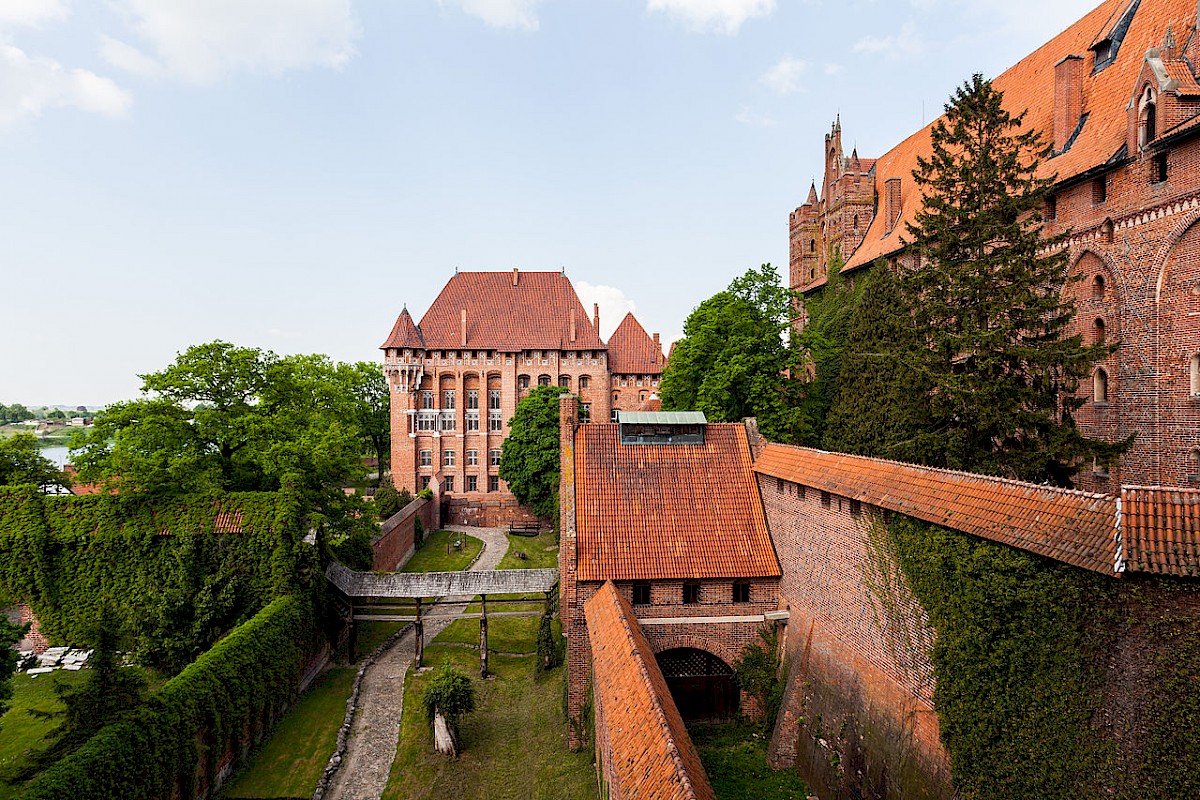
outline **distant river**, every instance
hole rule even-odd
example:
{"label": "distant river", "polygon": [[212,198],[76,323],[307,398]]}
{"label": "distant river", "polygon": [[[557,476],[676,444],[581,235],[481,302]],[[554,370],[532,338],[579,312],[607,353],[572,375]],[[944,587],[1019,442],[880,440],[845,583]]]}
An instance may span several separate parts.
{"label": "distant river", "polygon": [[42,448],[40,452],[42,456],[52,461],[57,467],[61,468],[69,461],[69,449],[63,446]]}

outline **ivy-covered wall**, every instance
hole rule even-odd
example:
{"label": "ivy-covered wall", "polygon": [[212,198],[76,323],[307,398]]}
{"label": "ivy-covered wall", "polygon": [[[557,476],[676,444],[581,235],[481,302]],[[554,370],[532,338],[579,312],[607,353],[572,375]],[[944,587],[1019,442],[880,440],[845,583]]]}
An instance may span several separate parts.
{"label": "ivy-covered wall", "polygon": [[128,800],[183,800],[203,796],[218,784],[223,768],[266,732],[297,693],[301,675],[324,644],[311,600],[289,595],[276,600],[216,644],[158,691],[127,721],[107,726],[81,748],[39,775],[24,789],[21,800],[76,800],[80,798],[124,798]]}
{"label": "ivy-covered wall", "polygon": [[100,604],[107,601],[119,612],[123,643],[139,660],[170,673],[177,672],[208,648],[218,637],[284,593],[320,588],[317,550],[298,544],[304,515],[299,499],[289,492],[221,495],[192,495],[164,500],[134,494],[57,497],[43,495],[31,488],[0,489],[0,595],[29,602],[49,638],[65,644],[83,644]]}

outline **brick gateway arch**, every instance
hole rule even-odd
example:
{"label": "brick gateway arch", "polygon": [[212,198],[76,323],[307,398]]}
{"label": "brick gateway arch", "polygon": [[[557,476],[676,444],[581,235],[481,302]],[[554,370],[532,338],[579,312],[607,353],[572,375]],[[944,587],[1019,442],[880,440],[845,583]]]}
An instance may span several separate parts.
{"label": "brick gateway arch", "polygon": [[740,690],[735,678],[733,668],[718,656],[705,650],[692,647],[678,647],[657,652],[655,658],[682,718],[687,723],[705,721],[722,721],[735,718],[739,712]]}
{"label": "brick gateway arch", "polygon": [[559,579],[557,568],[417,573],[375,572],[357,572],[333,561],[324,574],[333,587],[343,619],[358,621],[413,621],[415,629],[417,666],[422,665],[426,610],[440,606],[461,606],[478,595],[482,600],[480,613],[453,613],[455,619],[479,619],[481,675],[487,676],[488,595],[521,595],[490,601],[497,605],[526,604],[540,596],[544,599],[544,610],[496,611],[489,616],[539,616],[550,611]]}

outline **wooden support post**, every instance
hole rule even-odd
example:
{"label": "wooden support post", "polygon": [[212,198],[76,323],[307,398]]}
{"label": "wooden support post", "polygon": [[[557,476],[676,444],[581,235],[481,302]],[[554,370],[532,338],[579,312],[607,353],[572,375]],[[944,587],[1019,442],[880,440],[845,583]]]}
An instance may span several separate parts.
{"label": "wooden support post", "polygon": [[480,620],[480,674],[482,678],[488,677],[488,630],[487,607],[487,596],[485,594],[480,596],[482,601]]}
{"label": "wooden support post", "polygon": [[544,593],[545,595],[545,600],[544,613],[549,614],[551,606],[552,598],[552,594],[550,590],[548,590]]}
{"label": "wooden support post", "polygon": [[422,614],[422,599],[418,597],[416,601],[415,640],[415,656],[417,668],[422,668],[423,662],[424,636]]}

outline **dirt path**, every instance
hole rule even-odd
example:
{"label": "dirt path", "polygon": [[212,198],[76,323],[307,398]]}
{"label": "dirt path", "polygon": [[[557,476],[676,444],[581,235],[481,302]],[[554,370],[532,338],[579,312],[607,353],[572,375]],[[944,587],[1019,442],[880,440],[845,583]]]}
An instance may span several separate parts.
{"label": "dirt path", "polygon": [[[364,675],[360,691],[358,708],[352,727],[345,756],[326,797],[330,800],[379,800],[387,783],[391,766],[397,751],[404,700],[403,694],[405,676],[415,656],[415,637],[410,631],[380,657]],[[447,526],[451,530],[459,531],[483,540],[484,550],[469,570],[474,571],[494,570],[508,550],[508,540],[503,529]],[[457,605],[440,606],[425,618],[425,641],[427,645],[464,610],[473,597],[449,597],[444,600],[459,601]]]}

